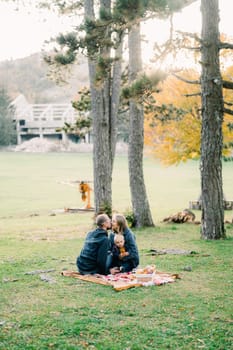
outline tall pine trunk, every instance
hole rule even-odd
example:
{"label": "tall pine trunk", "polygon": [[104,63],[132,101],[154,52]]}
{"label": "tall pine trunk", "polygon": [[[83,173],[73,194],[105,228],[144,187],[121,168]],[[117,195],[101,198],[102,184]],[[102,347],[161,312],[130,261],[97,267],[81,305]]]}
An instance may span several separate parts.
{"label": "tall pine trunk", "polygon": [[[89,76],[90,80],[91,102],[91,110],[93,121],[93,159],[95,210],[96,214],[103,212],[111,214],[112,208],[112,176],[113,164],[115,153],[117,131],[116,126],[117,115],[118,113],[120,89],[121,67],[122,45],[119,45],[116,51],[117,59],[109,69],[100,86],[96,86],[97,61],[91,57],[88,57]],[[95,19],[94,6],[94,0],[85,0],[85,18]],[[103,48],[98,55],[104,59],[109,59],[111,50],[108,46],[108,48]],[[107,10],[111,11],[111,0],[100,0],[100,6]],[[106,36],[110,35],[106,27]]]}
{"label": "tall pine trunk", "polygon": [[201,82],[202,110],[201,152],[200,172],[201,172],[202,208],[201,230],[201,234],[204,239],[216,239],[225,238],[224,221],[223,193],[222,172],[222,156],[223,138],[222,134],[223,112],[222,80],[220,71],[219,58],[219,15],[218,0],[201,0],[202,22],[202,45],[201,50],[202,56],[201,60],[202,66]]}
{"label": "tall pine trunk", "polygon": [[[129,159],[129,173],[131,196],[133,212],[137,228],[138,227],[154,226],[149,205],[144,181],[143,168],[143,159],[144,137],[144,118],[143,105],[140,106],[137,102],[132,99],[130,102],[130,120],[129,143],[129,151],[128,155]],[[141,50],[140,24],[136,24],[130,29],[128,42],[129,44],[129,80],[131,84],[137,79],[138,75],[142,71]]]}

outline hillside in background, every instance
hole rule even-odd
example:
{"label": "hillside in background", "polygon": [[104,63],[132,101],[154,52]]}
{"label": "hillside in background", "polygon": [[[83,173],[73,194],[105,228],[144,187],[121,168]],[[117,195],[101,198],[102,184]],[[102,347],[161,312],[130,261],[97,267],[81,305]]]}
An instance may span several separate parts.
{"label": "hillside in background", "polygon": [[0,89],[4,89],[12,100],[20,94],[25,96],[29,103],[66,103],[72,101],[77,94],[78,91],[83,87],[88,85],[88,70],[87,63],[84,57],[80,57],[78,64],[71,68],[69,72],[60,70],[60,74],[67,82],[66,84],[58,85],[49,78],[49,66],[44,62],[41,52],[21,59],[11,60],[0,62]]}

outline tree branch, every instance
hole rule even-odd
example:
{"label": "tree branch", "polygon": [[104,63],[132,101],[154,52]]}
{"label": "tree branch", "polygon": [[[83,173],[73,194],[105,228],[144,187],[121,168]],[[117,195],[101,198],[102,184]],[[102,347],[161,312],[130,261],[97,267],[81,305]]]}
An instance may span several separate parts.
{"label": "tree branch", "polygon": [[228,102],[224,101],[224,104],[228,106],[233,106],[233,103]]}
{"label": "tree branch", "polygon": [[179,76],[174,73],[171,74],[177,78],[177,79],[190,84],[197,84],[195,85],[200,84],[200,81],[198,80],[189,80]]}
{"label": "tree branch", "polygon": [[195,33],[194,33],[179,31],[180,30],[176,31],[178,33],[182,35],[182,36],[186,36],[196,40],[197,42],[201,43],[202,41],[202,39]]}
{"label": "tree branch", "polygon": [[223,89],[224,88],[229,89],[233,89],[233,82],[222,80]]}
{"label": "tree branch", "polygon": [[180,48],[191,50],[196,51],[200,51],[201,47],[197,46],[198,47],[193,47],[189,46],[191,47],[187,46],[181,46]]}
{"label": "tree branch", "polygon": [[219,44],[219,48],[222,49],[233,49],[233,44],[229,43],[220,42]]}
{"label": "tree branch", "polygon": [[223,112],[229,115],[233,115],[233,110],[226,108],[225,109],[224,107]]}
{"label": "tree branch", "polygon": [[182,96],[187,97],[201,96],[201,93],[199,92],[191,94],[185,94]]}

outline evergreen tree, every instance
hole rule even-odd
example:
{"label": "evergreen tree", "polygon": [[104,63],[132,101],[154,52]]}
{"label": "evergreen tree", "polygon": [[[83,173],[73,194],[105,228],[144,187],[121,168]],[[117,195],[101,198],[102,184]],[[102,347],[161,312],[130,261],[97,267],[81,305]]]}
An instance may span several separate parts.
{"label": "evergreen tree", "polygon": [[[129,146],[129,173],[131,196],[134,217],[136,226],[141,227],[154,226],[147,196],[143,172],[143,162],[144,128],[144,117],[143,106],[139,104],[134,99],[130,99],[130,123]],[[141,53],[140,24],[136,24],[130,29],[129,36],[129,79],[132,84],[136,80],[138,73],[142,71]]]}
{"label": "evergreen tree", "polygon": [[201,178],[202,211],[201,230],[202,237],[206,239],[214,239],[225,238],[223,196],[222,167],[222,158],[223,136],[222,130],[223,118],[223,91],[222,79],[220,70],[219,55],[219,43],[220,39],[218,26],[219,18],[219,13],[218,0],[202,0],[201,4],[202,18],[202,39],[201,52],[202,56],[201,61],[202,65],[201,84],[202,110],[201,152],[201,160],[200,164]]}
{"label": "evergreen tree", "polygon": [[[153,84],[147,78],[142,76],[141,37],[140,34],[140,20],[146,19],[147,15],[152,16],[167,16],[187,5],[187,1],[159,0],[142,0],[132,1],[116,0],[116,6],[122,23],[124,23],[128,30],[129,62],[129,87],[128,91],[129,95],[130,118],[129,141],[129,172],[131,196],[135,225],[139,227],[148,226],[154,226],[147,196],[143,173],[143,159],[144,137],[144,110],[142,101],[145,95],[152,93],[153,89]],[[156,78],[156,83],[155,85],[159,82]]]}
{"label": "evergreen tree", "polygon": [[0,90],[0,145],[5,146],[16,143],[16,133],[15,126],[13,122],[11,114],[9,109],[10,99],[4,89]]}

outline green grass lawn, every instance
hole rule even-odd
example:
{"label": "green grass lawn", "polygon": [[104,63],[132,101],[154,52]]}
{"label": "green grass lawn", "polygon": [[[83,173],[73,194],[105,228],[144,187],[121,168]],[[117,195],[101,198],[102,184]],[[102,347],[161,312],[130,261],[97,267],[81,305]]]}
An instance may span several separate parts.
{"label": "green grass lawn", "polygon": [[[232,272],[233,268],[232,254],[233,250],[233,224],[226,225],[228,239],[221,241],[204,241],[200,239],[199,225],[185,224],[161,224],[163,217],[187,207],[190,200],[196,199],[200,192],[198,162],[191,162],[176,167],[164,168],[152,159],[145,158],[145,177],[148,194],[156,228],[134,230],[139,248],[141,266],[154,263],[158,270],[179,274],[181,279],[174,283],[158,287],[137,288],[119,292],[114,291],[111,287],[97,285],[61,276],[61,270],[76,270],[75,260],[82,246],[86,232],[92,228],[92,213],[81,213],[75,214],[54,212],[55,209],[83,206],[78,189],[59,182],[73,180],[92,180],[92,160],[89,154],[36,154],[1,152],[0,157],[1,164],[0,179],[0,281],[1,285],[0,304],[0,350],[29,350],[56,349],[63,350],[84,349],[113,350],[176,349],[187,350],[191,349],[224,350],[233,349],[233,316],[232,312],[233,290]],[[125,156],[117,156],[113,178],[113,203],[115,209],[123,212],[130,207],[130,198],[128,185],[127,160]],[[227,198],[232,199],[232,182],[233,163],[223,163],[224,192]],[[151,255],[150,249],[180,249],[197,252],[195,254],[177,254]],[[232,219],[232,212],[226,212],[226,218]],[[186,271],[186,267],[190,267],[191,271]],[[198,217],[201,213],[195,212]]]}
{"label": "green grass lawn", "polygon": [[[0,152],[1,169],[0,174],[0,217],[7,216],[26,216],[34,214],[47,214],[53,210],[68,207],[79,207],[83,206],[78,188],[62,184],[62,182],[81,180],[93,180],[92,159],[91,154],[57,153],[40,154],[5,152]],[[164,167],[151,158],[146,157],[144,163],[144,176],[152,213],[155,222],[159,222],[166,216],[188,207],[191,200],[196,200],[200,194],[200,184],[199,161],[192,161],[178,166]],[[129,186],[127,156],[117,156],[114,164],[113,181],[113,209],[124,212],[131,207]],[[223,170],[224,192],[227,199],[233,200],[232,185],[233,162],[223,163]],[[232,218],[232,212],[226,212],[226,218]],[[197,211],[194,213],[199,217],[201,212]]]}

